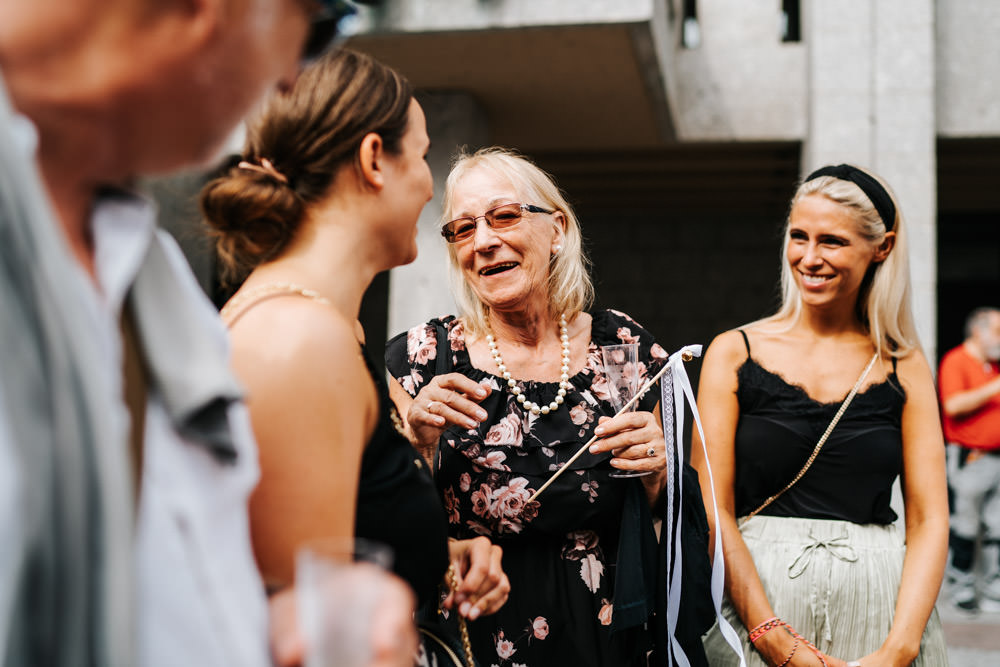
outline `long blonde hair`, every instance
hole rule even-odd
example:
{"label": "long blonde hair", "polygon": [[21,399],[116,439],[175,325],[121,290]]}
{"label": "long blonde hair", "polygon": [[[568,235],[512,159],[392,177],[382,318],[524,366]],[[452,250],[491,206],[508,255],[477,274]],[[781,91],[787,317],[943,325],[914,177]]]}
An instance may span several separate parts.
{"label": "long blonde hair", "polygon": [[[881,356],[902,358],[920,346],[911,308],[911,281],[908,257],[907,230],[895,195],[883,180],[868,170],[863,170],[882,185],[894,202],[896,213],[890,227],[895,233],[895,244],[885,261],[870,265],[858,296],[857,315],[866,328],[871,342]],[[791,202],[792,207],[803,198],[810,195],[821,195],[847,209],[856,222],[859,233],[875,246],[882,244],[887,232],[887,227],[867,195],[855,183],[830,176],[821,176],[800,184]],[[785,226],[781,268],[781,283],[782,303],[778,311],[760,322],[783,320],[793,323],[798,320],[802,309],[801,295],[788,262],[789,223],[787,219]]]}
{"label": "long blonde hair", "polygon": [[[455,187],[466,174],[477,168],[487,169],[508,180],[528,203],[563,213],[566,221],[561,250],[550,258],[548,285],[548,303],[550,315],[555,318],[564,313],[569,321],[576,315],[590,307],[595,293],[588,271],[589,262],[584,252],[580,225],[572,209],[555,184],[551,176],[525,157],[512,150],[500,147],[491,147],[478,150],[472,154],[463,152],[456,156],[445,185],[442,224],[454,218],[453,197]],[[478,297],[466,280],[458,263],[455,244],[448,244],[449,268],[449,279],[459,313],[469,331],[479,333],[485,331],[489,309]]]}

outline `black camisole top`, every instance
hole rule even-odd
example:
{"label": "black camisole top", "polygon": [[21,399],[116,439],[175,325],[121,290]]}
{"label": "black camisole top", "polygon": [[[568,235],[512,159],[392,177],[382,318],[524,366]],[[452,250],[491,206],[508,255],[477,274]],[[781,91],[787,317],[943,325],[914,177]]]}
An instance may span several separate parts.
{"label": "black camisole top", "polygon": [[448,566],[447,533],[446,516],[426,462],[394,425],[395,408],[390,399],[385,379],[377,372],[363,348],[365,363],[376,385],[379,399],[379,420],[362,456],[355,529],[356,536],[381,542],[391,547],[394,553],[394,571],[413,588],[421,605],[434,598]]}
{"label": "black camisole top", "polygon": [[[762,511],[762,515],[804,518],[845,520],[860,524],[889,524],[897,518],[890,506],[892,484],[902,470],[901,414],[906,397],[896,375],[894,359],[893,370],[883,382],[873,384],[857,394],[826,442],[810,468],[797,483]],[[745,516],[759,507],[766,499],[786,486],[800,471],[843,401],[824,403],[812,399],[803,388],[762,367],[753,359],[746,334],[741,330],[749,357],[737,370],[738,384],[737,395],[740,413],[735,438],[735,508],[738,516]]]}

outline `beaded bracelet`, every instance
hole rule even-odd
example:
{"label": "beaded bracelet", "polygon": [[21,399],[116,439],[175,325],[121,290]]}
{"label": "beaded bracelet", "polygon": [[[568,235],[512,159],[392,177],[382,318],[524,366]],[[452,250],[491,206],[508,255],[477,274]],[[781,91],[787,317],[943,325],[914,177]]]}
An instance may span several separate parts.
{"label": "beaded bracelet", "polygon": [[820,650],[808,640],[803,637],[792,628],[789,624],[782,622],[782,624],[785,628],[795,639],[795,648],[797,648],[799,642],[804,643],[817,657],[820,661],[823,667],[829,667],[824,656]]}
{"label": "beaded bracelet", "polygon": [[775,667],[785,667],[792,659],[799,645],[799,639],[797,635],[795,635],[795,639],[792,650],[783,662]]}
{"label": "beaded bracelet", "polygon": [[784,625],[783,621],[776,617],[772,617],[759,624],[749,632],[749,641],[753,644],[769,631],[777,627]]}

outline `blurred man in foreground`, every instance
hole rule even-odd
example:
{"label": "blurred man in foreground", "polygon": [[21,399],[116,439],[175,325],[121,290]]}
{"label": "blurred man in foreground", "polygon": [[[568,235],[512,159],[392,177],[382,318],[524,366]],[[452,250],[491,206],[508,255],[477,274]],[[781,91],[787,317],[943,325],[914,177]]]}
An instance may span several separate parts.
{"label": "blurred man in foreground", "polygon": [[[128,189],[136,178],[199,163],[213,155],[232,128],[264,93],[294,81],[306,44],[316,51],[328,43],[335,0],[33,0],[0,3],[0,398],[0,658],[4,665],[263,665],[272,662],[267,601],[250,551],[245,501],[257,480],[256,452],[239,389],[229,372],[224,331],[172,239],[156,229],[153,205]],[[283,662],[296,663],[301,646],[276,637]]]}

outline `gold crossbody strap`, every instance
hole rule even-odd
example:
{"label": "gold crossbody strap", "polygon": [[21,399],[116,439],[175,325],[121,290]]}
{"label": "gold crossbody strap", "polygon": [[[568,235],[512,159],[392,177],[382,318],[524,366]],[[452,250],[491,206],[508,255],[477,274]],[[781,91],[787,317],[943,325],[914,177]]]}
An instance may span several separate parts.
{"label": "gold crossbody strap", "polygon": [[813,451],[797,475],[782,489],[768,498],[755,510],[742,519],[742,523],[750,519],[764,509],[798,482],[807,472],[820,452],[821,449],[862,385],[864,381],[878,359],[878,352],[876,352],[863,371],[852,389],[843,402],[835,415],[815,446]]}

